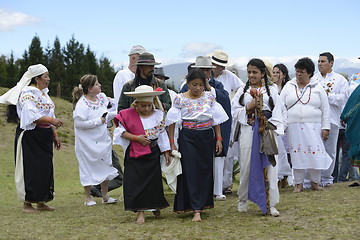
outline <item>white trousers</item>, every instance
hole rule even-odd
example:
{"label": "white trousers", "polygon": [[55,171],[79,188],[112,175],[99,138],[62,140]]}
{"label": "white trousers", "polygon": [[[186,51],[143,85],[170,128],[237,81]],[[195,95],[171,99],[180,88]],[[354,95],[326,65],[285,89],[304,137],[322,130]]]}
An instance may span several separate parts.
{"label": "white trousers", "polygon": [[303,184],[304,180],[306,175],[309,176],[311,182],[314,182],[318,184],[320,181],[320,174],[321,170],[313,169],[306,169],[306,172],[305,169],[293,169],[294,178],[295,184]]}
{"label": "white trousers", "polygon": [[334,170],[335,164],[337,145],[339,131],[339,127],[335,124],[331,124],[331,130],[330,128],[329,138],[325,141],[324,142],[325,149],[327,153],[328,153],[332,160],[332,162],[329,168],[325,170],[321,170],[321,184],[322,186],[326,186],[327,184],[331,184],[333,183],[333,179],[332,174]]}
{"label": "white trousers", "polygon": [[[249,182],[250,164],[251,152],[252,140],[251,142],[252,136],[252,126],[246,126],[242,125],[241,129],[240,144],[240,183],[238,191],[239,201],[248,201],[248,188]],[[278,187],[278,179],[277,166],[273,167],[271,164],[266,167],[267,173],[267,178],[269,182],[269,193],[270,207],[273,207],[279,202],[280,198]],[[274,157],[277,159],[277,156]]]}
{"label": "white trousers", "polygon": [[233,168],[235,160],[234,157],[225,157],[224,163],[223,174],[223,188],[229,188],[232,186],[233,178]]}
{"label": "white trousers", "polygon": [[223,190],[223,177],[224,163],[225,157],[215,157],[214,160],[214,167],[213,171],[214,177],[214,190],[213,194],[216,195],[221,195]]}

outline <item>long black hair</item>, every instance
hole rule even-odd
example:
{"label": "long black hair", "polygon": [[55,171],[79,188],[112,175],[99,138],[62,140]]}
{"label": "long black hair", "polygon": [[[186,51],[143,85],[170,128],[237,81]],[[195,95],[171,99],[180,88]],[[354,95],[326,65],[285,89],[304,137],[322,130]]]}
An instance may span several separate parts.
{"label": "long black hair", "polygon": [[280,63],[278,64],[277,64],[272,68],[274,69],[276,67],[282,72],[285,77],[284,78],[284,79],[281,84],[281,88],[283,88],[286,83],[290,80],[290,78],[287,67],[284,64]]}
{"label": "long black hair", "polygon": [[[250,65],[253,66],[257,67],[260,71],[261,73],[265,73],[264,76],[265,86],[267,93],[267,94],[269,97],[269,104],[272,111],[274,107],[274,103],[272,98],[271,95],[269,87],[269,83],[266,72],[266,66],[264,62],[260,59],[254,58],[248,62],[247,67]],[[239,99],[239,104],[243,106],[245,106],[244,101],[244,96],[245,92],[249,89],[250,85],[249,80],[247,81],[242,94]]]}

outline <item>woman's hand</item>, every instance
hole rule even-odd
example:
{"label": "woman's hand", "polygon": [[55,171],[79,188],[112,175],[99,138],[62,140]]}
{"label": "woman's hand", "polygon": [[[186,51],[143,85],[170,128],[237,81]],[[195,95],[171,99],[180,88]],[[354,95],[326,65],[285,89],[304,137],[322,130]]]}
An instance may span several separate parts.
{"label": "woman's hand", "polygon": [[216,143],[216,155],[217,155],[221,154],[223,146],[222,145],[222,141],[221,140],[217,140]]}
{"label": "woman's hand", "polygon": [[149,145],[151,142],[151,140],[147,139],[147,136],[145,135],[137,135],[136,137],[136,141],[145,146]]}
{"label": "woman's hand", "polygon": [[171,163],[171,155],[170,151],[166,151],[165,150],[164,155],[166,162],[166,166],[169,166]]}
{"label": "woman's hand", "polygon": [[256,107],[259,102],[259,98],[260,97],[257,96],[253,97],[253,98],[246,106],[247,111],[248,110],[252,110]]}
{"label": "woman's hand", "polygon": [[177,151],[178,150],[175,144],[176,143],[170,143],[171,150],[176,150]]}
{"label": "woman's hand", "polygon": [[322,137],[325,142],[329,137],[329,130],[327,129],[323,129],[322,132]]}
{"label": "woman's hand", "polygon": [[56,150],[59,150],[63,147],[62,146],[61,142],[58,136],[54,136],[53,138],[54,146]]}

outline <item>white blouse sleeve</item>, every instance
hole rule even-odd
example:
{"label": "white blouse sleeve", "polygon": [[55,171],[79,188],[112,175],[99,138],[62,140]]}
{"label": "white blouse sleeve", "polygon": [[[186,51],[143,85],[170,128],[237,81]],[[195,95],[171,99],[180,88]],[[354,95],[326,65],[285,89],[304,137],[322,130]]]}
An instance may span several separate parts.
{"label": "white blouse sleeve", "polygon": [[212,125],[215,126],[227,121],[229,118],[226,113],[222,106],[217,102],[214,102],[214,103],[211,110],[212,110],[212,113],[213,121]]}
{"label": "white blouse sleeve", "polygon": [[126,130],[121,124],[121,122],[119,122],[119,126],[114,129],[113,136],[113,145],[119,145],[125,150],[126,150],[130,143],[130,140],[124,138],[123,139],[122,134],[127,131]]}
{"label": "white blouse sleeve", "polygon": [[[325,91],[318,83],[317,86],[318,88],[320,93],[321,104],[320,108],[322,112],[322,119],[321,121],[322,125],[322,129],[330,129],[330,120],[331,122],[330,107],[328,97]],[[320,86],[319,88],[318,86]]]}
{"label": "white blouse sleeve", "polygon": [[181,95],[179,94],[177,94],[173,101],[172,106],[167,113],[167,115],[165,121],[165,125],[168,126],[174,123],[181,123],[182,118],[181,117]]}
{"label": "white blouse sleeve", "polygon": [[20,105],[21,112],[19,118],[20,116],[20,128],[22,129],[31,130],[35,128],[37,123],[33,123],[37,120],[44,116],[40,113],[38,108],[36,108],[36,99],[34,95],[31,91],[25,93],[20,96],[18,104]]}
{"label": "white blouse sleeve", "polygon": [[102,117],[98,117],[93,119],[87,119],[86,108],[84,107],[80,101],[76,104],[76,105],[75,109],[73,113],[74,123],[75,128],[84,129],[89,129],[94,128],[98,126],[103,124],[101,118]]}
{"label": "white blouse sleeve", "polygon": [[158,140],[157,139],[158,145],[159,147],[161,152],[166,152],[164,151],[170,150],[170,144],[169,140],[168,135],[165,129],[159,133]]}
{"label": "white blouse sleeve", "polygon": [[232,110],[231,109],[233,119],[244,125],[247,125],[247,117],[246,110],[245,106],[240,105],[239,100],[240,97],[243,93],[243,87],[240,87],[237,92],[233,98],[231,102]]}
{"label": "white blouse sleeve", "polygon": [[273,87],[270,87],[270,91],[274,104],[274,108],[272,111],[272,116],[269,120],[269,122],[273,123],[277,128],[275,131],[278,135],[282,135],[284,134],[285,126],[285,121],[287,114],[287,113],[284,102],[283,101],[279,96],[277,88]]}

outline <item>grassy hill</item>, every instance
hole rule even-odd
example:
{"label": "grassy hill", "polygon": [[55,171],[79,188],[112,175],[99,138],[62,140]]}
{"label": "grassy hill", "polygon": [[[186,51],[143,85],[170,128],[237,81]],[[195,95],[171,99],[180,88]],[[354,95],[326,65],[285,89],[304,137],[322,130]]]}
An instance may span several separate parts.
{"label": "grassy hill", "polygon": [[[74,151],[74,140],[71,103],[60,99],[53,98],[56,105],[56,115],[64,121],[64,126],[59,129],[59,134],[63,142],[63,149],[59,151],[54,151],[55,188],[56,198],[50,204],[58,209],[53,212],[43,212],[35,214],[26,214],[21,212],[21,203],[17,201],[14,179],[13,149],[14,133],[16,125],[7,123],[1,114],[0,119],[0,176],[1,190],[0,199],[1,225],[0,239],[47,239],[185,239],[307,239],[314,238],[318,240],[325,239],[360,239],[360,234],[358,230],[360,210],[358,206],[360,195],[360,189],[349,189],[346,183],[337,184],[334,188],[319,192],[309,190],[299,194],[292,193],[292,188],[280,190],[280,203],[276,206],[280,213],[280,217],[263,216],[255,204],[250,203],[249,212],[241,214],[237,212],[237,199],[236,194],[228,195],[227,201],[215,202],[215,208],[205,211],[202,222],[192,223],[190,213],[178,215],[172,212],[174,195],[166,185],[165,189],[166,197],[172,206],[162,211],[161,219],[154,219],[153,214],[146,213],[146,223],[140,226],[135,224],[136,216],[131,212],[125,212],[122,201],[115,205],[102,205],[100,199],[94,199],[99,203],[92,207],[83,207],[84,195],[79,180],[78,166]],[[111,196],[122,199],[122,188],[110,192]],[[4,114],[5,106],[0,104],[0,112]],[[122,156],[120,147],[114,147],[118,154]],[[238,186],[234,184],[233,189],[235,193]],[[0,94],[4,93],[6,89],[0,89]]]}

